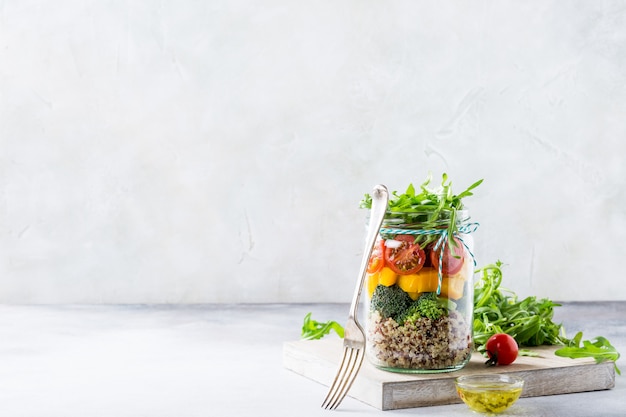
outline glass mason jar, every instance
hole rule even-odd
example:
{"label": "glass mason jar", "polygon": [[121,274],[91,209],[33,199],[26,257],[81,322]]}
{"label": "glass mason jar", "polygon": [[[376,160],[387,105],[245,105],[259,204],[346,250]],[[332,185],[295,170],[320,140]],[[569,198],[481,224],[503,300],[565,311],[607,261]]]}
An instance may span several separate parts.
{"label": "glass mason jar", "polygon": [[410,213],[387,212],[378,235],[369,263],[364,287],[366,344],[367,356],[376,367],[389,371],[409,373],[425,373],[448,372],[460,369],[470,360],[473,349],[472,331],[473,321],[473,280],[474,260],[472,252],[473,242],[470,234],[478,225],[469,222],[469,212],[465,210]]}

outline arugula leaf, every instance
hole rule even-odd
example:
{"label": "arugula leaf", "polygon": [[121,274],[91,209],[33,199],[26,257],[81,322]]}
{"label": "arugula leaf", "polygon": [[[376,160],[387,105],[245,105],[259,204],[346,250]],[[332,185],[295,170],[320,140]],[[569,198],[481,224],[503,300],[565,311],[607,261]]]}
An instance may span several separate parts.
{"label": "arugula leaf", "polygon": [[[598,363],[609,360],[615,362],[619,359],[620,355],[616,349],[606,338],[599,336],[591,340],[583,340],[581,346],[582,332],[578,332],[574,338],[569,342],[567,346],[559,349],[555,353],[556,355],[562,357],[576,358],[591,357]],[[621,375],[619,368],[615,364],[615,369],[618,374]]]}
{"label": "arugula leaf", "polygon": [[474,194],[470,191],[472,190],[480,185],[483,181],[482,179],[467,187],[469,188],[465,190],[465,191],[456,196],[457,199],[460,199],[471,196]]}
{"label": "arugula leaf", "polygon": [[519,349],[518,351],[518,355],[520,356],[535,357],[539,357],[539,353],[535,351],[533,351],[526,349]]}
{"label": "arugula leaf", "polygon": [[331,332],[331,330],[335,331],[340,338],[344,338],[344,328],[338,323],[334,321],[323,322],[319,322],[311,319],[311,314],[310,312],[305,316],[303,324],[302,329],[301,339],[306,340],[315,340],[320,339]]}

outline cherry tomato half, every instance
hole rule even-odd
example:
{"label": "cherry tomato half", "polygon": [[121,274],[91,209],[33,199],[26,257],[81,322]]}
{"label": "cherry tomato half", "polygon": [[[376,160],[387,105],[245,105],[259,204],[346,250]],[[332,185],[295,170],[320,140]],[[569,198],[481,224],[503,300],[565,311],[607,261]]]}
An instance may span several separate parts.
{"label": "cherry tomato half", "polygon": [[422,249],[419,244],[415,243],[415,237],[407,235],[398,235],[392,240],[388,240],[384,252],[384,260],[386,265],[398,274],[405,275],[417,273],[423,267],[426,258],[425,253]]}
{"label": "cherry tomato half", "polygon": [[492,365],[508,365],[514,362],[518,355],[518,345],[514,338],[507,334],[501,333],[491,336],[487,341],[485,346],[489,359],[485,364]]}
{"label": "cherry tomato half", "polygon": [[[463,266],[465,253],[463,243],[458,238],[454,237],[454,241],[457,245],[453,245],[448,242],[445,246],[445,249],[443,255],[442,274],[447,275],[453,275],[459,272]],[[439,268],[439,263],[441,251],[441,247],[439,250],[432,250],[430,253],[430,260],[435,268]]]}
{"label": "cherry tomato half", "polygon": [[384,259],[383,259],[385,247],[384,246],[384,241],[382,238],[377,246],[374,247],[368,263],[367,272],[371,274],[375,273],[381,270],[384,265]]}

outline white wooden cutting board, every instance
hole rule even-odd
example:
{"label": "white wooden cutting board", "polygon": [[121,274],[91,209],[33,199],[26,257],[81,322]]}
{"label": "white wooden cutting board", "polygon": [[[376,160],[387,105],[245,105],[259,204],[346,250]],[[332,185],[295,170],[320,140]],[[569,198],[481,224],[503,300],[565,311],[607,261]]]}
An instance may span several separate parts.
{"label": "white wooden cutting board", "polygon": [[[454,387],[454,378],[461,375],[484,373],[506,373],[522,377],[526,381],[522,396],[529,397],[611,389],[615,384],[615,374],[613,361],[596,364],[592,358],[573,359],[559,357],[553,354],[557,347],[544,346],[530,349],[540,354],[538,357],[521,356],[510,366],[489,367],[484,364],[485,358],[476,352],[469,363],[461,370],[449,373],[431,374],[401,374],[379,370],[369,363],[366,359],[349,393],[354,398],[381,410],[387,410],[449,404],[461,402]],[[328,386],[334,378],[343,351],[342,342],[339,338],[329,338],[321,340],[285,342],[283,348],[283,364],[285,368]]]}

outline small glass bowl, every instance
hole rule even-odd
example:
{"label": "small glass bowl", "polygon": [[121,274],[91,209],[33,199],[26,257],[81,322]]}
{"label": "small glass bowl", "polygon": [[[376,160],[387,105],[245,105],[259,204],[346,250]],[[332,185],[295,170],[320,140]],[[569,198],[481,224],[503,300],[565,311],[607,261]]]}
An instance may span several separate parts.
{"label": "small glass bowl", "polygon": [[480,374],[478,375],[468,375],[457,377],[455,381],[456,390],[463,402],[469,406],[473,411],[490,414],[497,414],[507,409],[517,401],[523,390],[524,382],[521,378],[513,376],[501,374]]}

